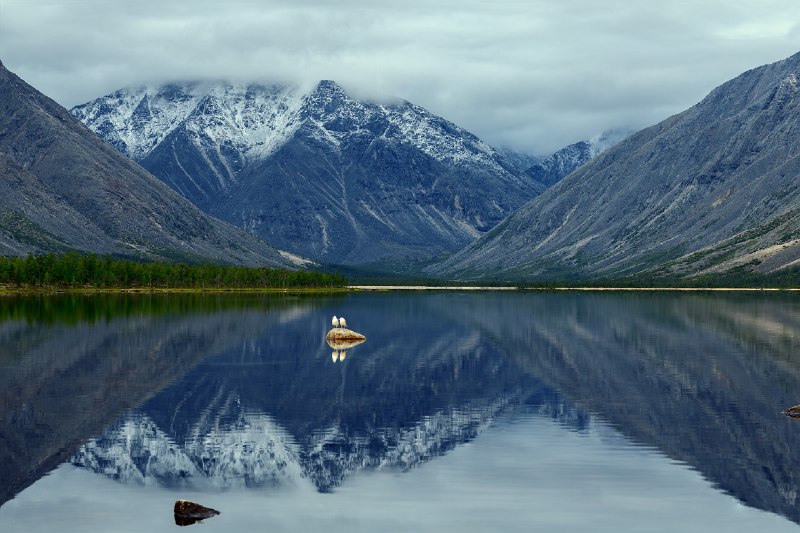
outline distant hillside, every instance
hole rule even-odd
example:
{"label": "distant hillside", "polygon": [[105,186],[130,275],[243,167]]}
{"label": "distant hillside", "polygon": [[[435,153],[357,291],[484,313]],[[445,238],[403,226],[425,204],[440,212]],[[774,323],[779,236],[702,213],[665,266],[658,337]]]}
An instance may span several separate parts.
{"label": "distant hillside", "polygon": [[119,153],[81,124],[64,109],[10,72],[0,63],[0,221],[0,255],[24,255],[28,253],[61,252],[69,249],[149,259],[211,260],[219,262],[292,267],[296,265],[277,250],[253,236],[206,215],[133,162]]}

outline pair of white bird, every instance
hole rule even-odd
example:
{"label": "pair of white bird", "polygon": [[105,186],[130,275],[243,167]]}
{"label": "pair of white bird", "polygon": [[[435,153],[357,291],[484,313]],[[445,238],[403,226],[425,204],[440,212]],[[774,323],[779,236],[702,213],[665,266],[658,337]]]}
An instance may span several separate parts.
{"label": "pair of white bird", "polygon": [[344,328],[348,326],[344,317],[340,317],[338,318],[334,315],[332,319],[332,326],[335,328],[341,327]]}

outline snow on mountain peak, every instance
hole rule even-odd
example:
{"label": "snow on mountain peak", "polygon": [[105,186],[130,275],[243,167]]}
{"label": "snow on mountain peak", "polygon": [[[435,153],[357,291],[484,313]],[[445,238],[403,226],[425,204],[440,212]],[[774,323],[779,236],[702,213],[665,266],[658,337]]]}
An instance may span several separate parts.
{"label": "snow on mountain peak", "polygon": [[198,83],[182,84],[171,84],[160,87],[150,87],[142,86],[122,89],[102,98],[75,108],[71,111],[75,116],[106,139],[119,150],[133,159],[140,159],[156,146],[176,127],[185,120],[196,107],[203,95],[203,89]]}
{"label": "snow on mountain peak", "polygon": [[248,160],[266,159],[304,125],[318,130],[313,136],[335,145],[346,135],[366,131],[380,135],[403,138],[440,163],[477,165],[495,173],[510,174],[500,154],[472,134],[414,104],[398,99],[390,103],[363,102],[353,98],[335,81],[322,80],[311,91],[304,93],[293,87],[254,84],[238,85],[216,82],[175,83],[154,87],[136,87],[123,89],[71,109],[75,116],[125,154],[137,161],[143,160],[175,130],[182,128],[218,153],[224,147],[231,148]]}
{"label": "snow on mountain peak", "polygon": [[264,157],[273,151],[294,130],[301,101],[296,89],[282,86],[244,85],[193,82],[181,84],[169,84],[157,87],[140,87],[123,89],[73,109],[72,114],[106,139],[119,150],[135,160],[142,160],[174,131],[183,125],[187,131],[218,145],[227,143],[246,157]]}

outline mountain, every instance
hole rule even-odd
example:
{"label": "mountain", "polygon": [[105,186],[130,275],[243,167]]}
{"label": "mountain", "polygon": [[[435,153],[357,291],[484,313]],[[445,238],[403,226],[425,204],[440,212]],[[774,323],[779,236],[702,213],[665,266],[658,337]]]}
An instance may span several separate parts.
{"label": "mountain", "polygon": [[800,224],[795,214],[800,208],[800,162],[796,137],[800,128],[800,53],[782,61],[753,69],[715,89],[697,105],[654,126],[638,132],[597,157],[524,206],[483,238],[428,271],[433,274],[451,277],[540,278],[573,278],[612,277],[639,273],[691,275],[700,272],[727,270],[738,265],[768,273],[793,264],[800,256]]}
{"label": "mountain", "polygon": [[10,72],[0,63],[0,201],[0,254],[9,255],[75,250],[151,259],[212,260],[248,264],[292,266],[278,251],[255,237],[204,214],[143,169],[119,153],[81,124],[64,109]]}
{"label": "mountain", "polygon": [[546,187],[550,187],[571,173],[584,164],[631,134],[630,130],[623,129],[610,130],[585,141],[580,141],[565,147],[547,157],[535,162],[525,169],[527,174]]}
{"label": "mountain", "polygon": [[380,103],[355,100],[333,81],[322,81],[310,91],[281,86],[192,83],[124,89],[72,109],[74,116],[206,212],[252,232],[282,248],[321,261],[352,265],[403,260],[422,260],[458,250],[488,230],[544,188],[472,134],[414,104],[402,100]]}

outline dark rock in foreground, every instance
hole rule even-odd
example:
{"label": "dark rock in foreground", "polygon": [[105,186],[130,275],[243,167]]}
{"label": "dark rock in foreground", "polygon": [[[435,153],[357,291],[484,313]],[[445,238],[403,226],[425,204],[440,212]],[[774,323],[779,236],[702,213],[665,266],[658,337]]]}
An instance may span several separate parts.
{"label": "dark rock in foreground", "polygon": [[191,525],[200,521],[220,514],[219,511],[201,505],[187,500],[176,500],[174,507],[174,516],[176,525],[182,526]]}
{"label": "dark rock in foreground", "polygon": [[790,418],[800,419],[800,405],[798,405],[785,409],[782,413],[787,416],[792,417]]}

